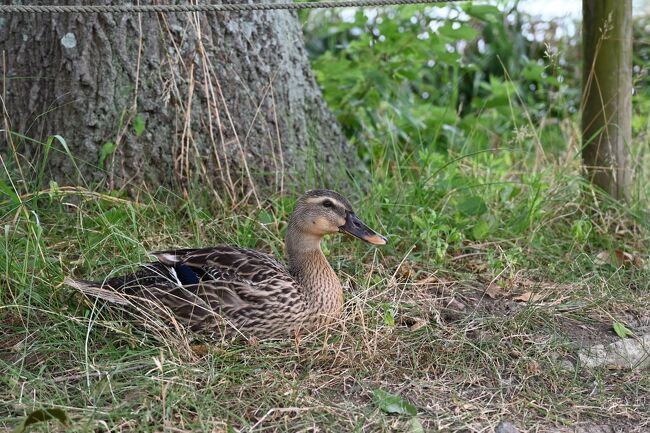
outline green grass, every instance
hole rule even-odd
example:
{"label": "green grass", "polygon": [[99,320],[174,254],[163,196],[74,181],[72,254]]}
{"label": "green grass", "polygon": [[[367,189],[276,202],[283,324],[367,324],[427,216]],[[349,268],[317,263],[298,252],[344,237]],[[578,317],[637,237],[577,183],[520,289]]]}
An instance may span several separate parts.
{"label": "green grass", "polygon": [[[11,430],[31,411],[54,406],[66,410],[71,426],[60,429],[54,421],[35,428],[50,431],[162,431],[302,431],[315,427],[329,431],[388,431],[412,429],[413,416],[387,414],[373,398],[375,390],[385,390],[413,404],[424,430],[479,431],[508,418],[522,427],[571,425],[582,421],[622,423],[629,427],[647,428],[650,411],[644,403],[650,384],[647,373],[626,370],[588,369],[575,362],[579,347],[616,340],[611,323],[619,321],[640,333],[650,305],[647,257],[650,235],[640,202],[628,210],[596,193],[580,177],[575,165],[538,164],[538,171],[529,171],[529,162],[509,162],[496,154],[480,154],[424,164],[413,157],[392,158],[387,145],[374,161],[370,191],[350,191],[360,215],[392,240],[386,248],[374,249],[357,242],[335,238],[325,242],[331,262],[347,286],[346,313],[339,328],[300,341],[208,344],[179,334],[139,328],[129,318],[87,300],[60,283],[65,275],[98,278],[123,271],[146,259],[146,251],[160,248],[233,243],[281,254],[283,229],[291,208],[291,197],[270,197],[261,209],[249,204],[234,211],[211,205],[196,192],[192,205],[163,190],[134,200],[82,189],[33,192],[2,202],[1,296],[0,425]],[[599,263],[599,252],[624,250],[640,261],[635,264]],[[544,297],[532,303],[512,300],[529,291]],[[496,290],[495,300],[484,293],[491,283]]]}
{"label": "green grass", "polygon": [[[189,334],[137,325],[132,317],[90,300],[62,285],[64,276],[98,279],[125,272],[147,259],[147,250],[230,243],[282,255],[282,239],[295,197],[271,195],[258,206],[251,200],[235,207],[194,188],[185,200],[169,191],[135,190],[132,196],[87,185],[72,188],[45,184],[47,154],[61,148],[70,159],[75,157],[59,138],[43,139],[44,159],[28,168],[3,155],[0,188],[0,430],[13,431],[32,411],[55,407],[64,410],[70,422],[65,428],[53,421],[32,426],[37,431],[219,432],[252,431],[491,431],[501,420],[509,420],[525,431],[545,431],[587,423],[615,425],[625,432],[650,429],[650,377],[645,370],[587,368],[578,361],[578,350],[619,339],[612,326],[618,321],[638,336],[648,333],[650,322],[650,240],[647,113],[635,112],[635,136],[631,146],[636,174],[632,201],[626,206],[612,201],[587,184],[581,175],[577,119],[569,110],[579,92],[574,75],[555,64],[544,78],[529,51],[505,55],[497,43],[486,55],[468,47],[469,58],[458,64],[452,52],[437,58],[440,69],[422,69],[433,48],[416,43],[427,20],[412,21],[413,8],[375,23],[382,33],[402,44],[385,44],[368,56],[370,33],[348,42],[346,31],[367,20],[361,15],[332,34],[324,27],[312,31],[311,44],[333,45],[314,64],[327,97],[370,172],[353,180],[347,194],[365,223],[390,237],[390,244],[380,249],[336,236],[325,241],[325,250],[346,288],[345,315],[335,328],[295,341],[207,342]],[[514,46],[497,9],[487,7],[482,21],[469,24],[500,36],[503,47]],[[457,114],[458,88],[479,81],[468,116]],[[519,81],[512,83],[507,73],[462,81],[489,69],[497,52]],[[463,23],[457,35],[452,27],[435,42],[445,49],[474,32]],[[647,89],[640,88],[634,106],[647,106]],[[375,65],[382,60],[393,66],[383,77]],[[567,57],[577,47],[565,42],[559,54]],[[544,90],[533,95],[524,91],[532,81]],[[402,20],[409,31],[403,34],[390,20]],[[15,135],[18,150],[22,141],[40,139]],[[310,173],[302,184],[318,187]],[[421,91],[430,92],[430,100],[420,99]],[[380,398],[381,390],[398,397]],[[404,86],[404,75],[416,88]]]}

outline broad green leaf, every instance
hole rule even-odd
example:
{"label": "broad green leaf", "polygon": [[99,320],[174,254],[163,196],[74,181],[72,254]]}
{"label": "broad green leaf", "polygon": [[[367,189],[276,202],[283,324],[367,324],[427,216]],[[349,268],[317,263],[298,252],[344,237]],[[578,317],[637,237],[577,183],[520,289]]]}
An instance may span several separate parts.
{"label": "broad green leaf", "polygon": [[496,6],[490,5],[479,5],[470,3],[463,6],[463,10],[469,15],[476,18],[481,19],[485,19],[489,15],[497,15],[501,14],[500,10]]}
{"label": "broad green leaf", "polygon": [[407,401],[396,395],[391,394],[381,389],[377,389],[373,391],[373,399],[378,408],[387,413],[394,414],[402,414],[414,416],[417,415],[417,409]]}
{"label": "broad green leaf", "polygon": [[542,75],[544,72],[544,66],[541,65],[534,62],[529,62],[525,67],[521,75],[526,79],[532,81],[538,81],[542,79]]}
{"label": "broad green leaf", "polygon": [[98,165],[103,168],[106,158],[116,150],[116,144],[110,141],[106,142],[106,144],[105,142],[100,151],[99,162],[98,160]]}
{"label": "broad green leaf", "polygon": [[443,36],[453,39],[458,40],[460,39],[465,40],[471,40],[475,38],[479,33],[473,28],[467,25],[456,22],[448,22],[438,29],[438,33]]}
{"label": "broad green leaf", "polygon": [[484,239],[489,232],[489,227],[490,229],[488,222],[483,219],[482,219],[477,222],[472,229],[472,235],[475,240],[480,240]]}
{"label": "broad green leaf", "polygon": [[421,423],[417,417],[413,417],[409,423],[408,432],[411,433],[424,433],[424,429]]}
{"label": "broad green leaf", "polygon": [[[20,197],[16,193],[13,188],[2,180],[0,180],[0,196],[2,196],[6,195],[13,204],[16,205],[20,204]],[[4,200],[4,197],[1,199]]]}
{"label": "broad green leaf", "polygon": [[457,208],[460,213],[465,216],[479,216],[483,214],[487,211],[487,207],[483,199],[479,196],[471,196],[466,198],[459,202]]}
{"label": "broad green leaf", "polygon": [[484,106],[486,108],[492,108],[496,107],[509,106],[510,97],[506,94],[494,94],[485,101]]}
{"label": "broad green leaf", "polygon": [[64,425],[68,425],[68,416],[64,410],[56,408],[51,408],[47,409],[42,409],[31,412],[27,417],[14,431],[14,433],[22,433],[28,430],[29,427],[40,422],[45,422],[56,419],[57,420]]}
{"label": "broad green leaf", "polygon": [[389,304],[382,304],[383,314],[383,320],[385,325],[390,326],[395,326],[395,320],[393,310]]}
{"label": "broad green leaf", "polygon": [[621,338],[625,338],[634,335],[632,331],[628,329],[625,325],[617,321],[613,321],[613,328],[616,334]]}
{"label": "broad green leaf", "polygon": [[258,216],[258,221],[263,224],[269,224],[274,222],[275,220],[274,215],[269,212],[266,210],[261,210]]}
{"label": "broad green leaf", "polygon": [[137,137],[141,136],[145,130],[145,121],[141,114],[137,113],[134,118],[133,123],[133,128],[135,133]]}

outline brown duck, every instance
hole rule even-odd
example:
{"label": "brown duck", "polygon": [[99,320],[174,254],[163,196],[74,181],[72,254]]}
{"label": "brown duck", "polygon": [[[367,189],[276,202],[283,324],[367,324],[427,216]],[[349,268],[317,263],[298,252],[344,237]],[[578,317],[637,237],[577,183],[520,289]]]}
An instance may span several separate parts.
{"label": "brown duck", "polygon": [[299,198],[289,222],[285,240],[285,247],[288,263],[287,268],[270,255],[254,250],[224,245],[208,248],[172,250],[151,253],[159,261],[143,265],[132,274],[95,282],[66,278],[64,282],[89,296],[132,307],[139,311],[166,317],[195,331],[210,334],[214,337],[239,335],[272,338],[290,336],[314,330],[339,317],[343,302],[343,291],[340,281],[321,250],[320,242],[325,235],[343,232],[375,245],[386,245],[387,239],[369,228],[356,216],[348,200],[333,190],[311,190]]}

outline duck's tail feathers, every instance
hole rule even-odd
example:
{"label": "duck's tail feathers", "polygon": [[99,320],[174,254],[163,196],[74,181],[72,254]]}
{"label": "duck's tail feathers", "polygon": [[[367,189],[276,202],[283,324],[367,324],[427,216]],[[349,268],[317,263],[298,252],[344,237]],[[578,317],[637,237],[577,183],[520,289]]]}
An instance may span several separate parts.
{"label": "duck's tail feathers", "polygon": [[76,280],[66,276],[63,283],[67,285],[75,288],[86,295],[122,305],[128,305],[130,303],[126,297],[112,289],[110,286],[102,285],[103,283],[84,280]]}

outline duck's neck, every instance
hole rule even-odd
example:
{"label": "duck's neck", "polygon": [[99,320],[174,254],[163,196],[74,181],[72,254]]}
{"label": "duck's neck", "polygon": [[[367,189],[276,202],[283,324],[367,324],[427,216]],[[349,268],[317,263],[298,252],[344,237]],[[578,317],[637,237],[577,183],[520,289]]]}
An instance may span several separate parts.
{"label": "duck's neck", "polygon": [[286,252],[289,264],[289,270],[292,275],[303,288],[307,301],[315,314],[319,314],[325,317],[338,317],[343,303],[343,293],[340,281],[321,250],[320,244],[321,238],[313,235],[302,233],[295,233],[290,226],[285,241]]}

